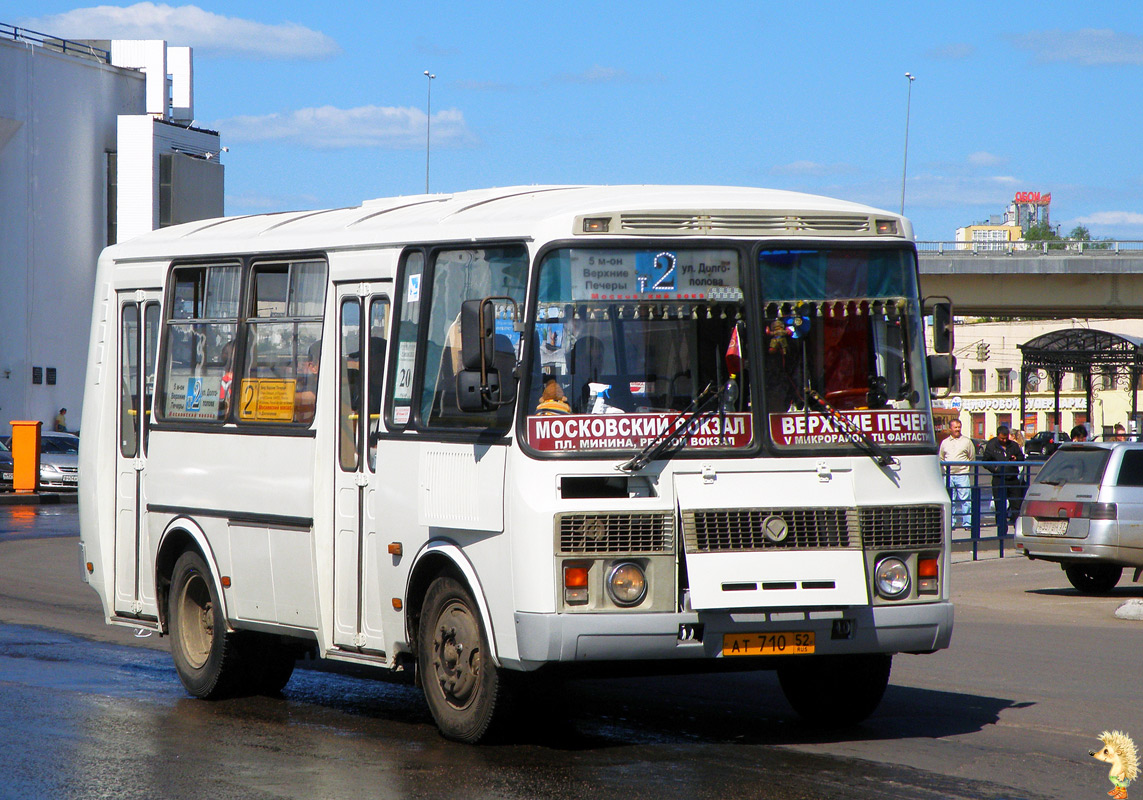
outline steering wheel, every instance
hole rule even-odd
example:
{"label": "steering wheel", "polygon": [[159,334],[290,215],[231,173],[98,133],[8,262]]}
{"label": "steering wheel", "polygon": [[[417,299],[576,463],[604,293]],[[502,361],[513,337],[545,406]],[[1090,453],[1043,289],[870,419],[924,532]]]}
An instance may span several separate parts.
{"label": "steering wheel", "polygon": [[854,409],[859,408],[858,401],[864,406],[869,391],[867,387],[865,388],[854,388],[839,390],[828,392],[824,395],[825,400],[831,405],[837,408]]}

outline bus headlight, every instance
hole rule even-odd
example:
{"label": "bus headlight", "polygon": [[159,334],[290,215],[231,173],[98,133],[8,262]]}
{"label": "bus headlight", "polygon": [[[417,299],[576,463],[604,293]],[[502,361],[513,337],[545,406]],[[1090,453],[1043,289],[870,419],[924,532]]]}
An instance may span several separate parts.
{"label": "bus headlight", "polygon": [[645,596],[647,587],[646,578],[642,568],[637,564],[629,562],[617,564],[610,571],[606,584],[606,588],[609,596],[616,605],[627,607],[634,606],[640,603]]}
{"label": "bus headlight", "polygon": [[876,566],[875,573],[875,583],[878,593],[885,598],[898,598],[908,591],[910,584],[910,578],[908,570],[904,562],[900,558],[891,557],[882,559]]}

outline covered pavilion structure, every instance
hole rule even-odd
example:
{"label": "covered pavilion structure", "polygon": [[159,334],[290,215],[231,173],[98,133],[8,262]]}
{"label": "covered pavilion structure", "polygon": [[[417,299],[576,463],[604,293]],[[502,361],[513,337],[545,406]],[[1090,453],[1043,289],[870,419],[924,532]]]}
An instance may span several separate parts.
{"label": "covered pavilion structure", "polygon": [[1060,407],[1061,379],[1064,373],[1074,373],[1081,376],[1086,394],[1086,415],[1089,422],[1092,418],[1093,374],[1096,370],[1117,376],[1128,375],[1131,395],[1131,420],[1137,419],[1139,378],[1143,371],[1143,338],[1133,337],[1087,328],[1070,328],[1043,334],[1017,346],[1022,355],[1020,382],[1020,419],[1025,418],[1027,388],[1029,377],[1040,369],[1046,371],[1051,378],[1054,394],[1054,428],[1059,429],[1061,420]]}

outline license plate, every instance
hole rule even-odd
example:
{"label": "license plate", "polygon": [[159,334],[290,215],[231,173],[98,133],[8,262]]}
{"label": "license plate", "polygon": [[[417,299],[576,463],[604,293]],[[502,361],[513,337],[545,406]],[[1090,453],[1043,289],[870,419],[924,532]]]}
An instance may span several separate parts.
{"label": "license plate", "polygon": [[723,649],[723,656],[793,655],[812,654],[815,650],[815,632],[791,631],[768,633],[724,634]]}
{"label": "license plate", "polygon": [[1064,519],[1053,520],[1053,519],[1044,520],[1035,518],[1033,528],[1033,534],[1043,536],[1063,536],[1067,529],[1068,520]]}
{"label": "license plate", "polygon": [[0,478],[7,481],[12,481],[14,477],[14,473],[3,473]]}

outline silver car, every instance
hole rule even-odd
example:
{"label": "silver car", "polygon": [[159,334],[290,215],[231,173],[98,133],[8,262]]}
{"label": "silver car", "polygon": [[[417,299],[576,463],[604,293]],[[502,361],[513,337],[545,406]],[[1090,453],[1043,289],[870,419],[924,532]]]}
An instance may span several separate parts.
{"label": "silver car", "polygon": [[1107,593],[1119,583],[1124,567],[1135,567],[1133,580],[1137,580],[1143,568],[1143,443],[1135,442],[1066,443],[1051,455],[1026,493],[1015,543],[1030,558],[1060,563],[1072,585],[1082,593]]}
{"label": "silver car", "polygon": [[[40,486],[45,488],[74,490],[78,488],[78,455],[79,437],[71,433],[57,432],[42,432],[40,448]],[[7,451],[11,444],[11,437],[6,437],[0,441]],[[9,465],[2,474],[8,475],[13,471]],[[6,476],[5,481],[10,484],[12,478]]]}

